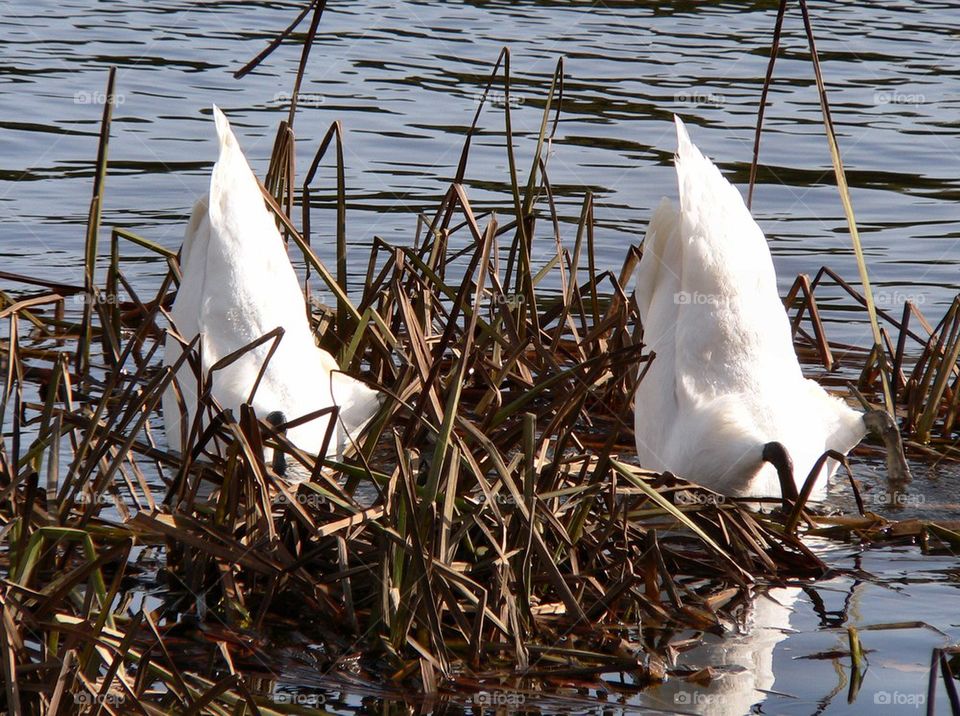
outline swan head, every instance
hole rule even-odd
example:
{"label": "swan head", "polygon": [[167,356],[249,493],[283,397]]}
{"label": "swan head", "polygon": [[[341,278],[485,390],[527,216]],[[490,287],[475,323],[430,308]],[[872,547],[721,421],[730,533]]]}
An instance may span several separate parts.
{"label": "swan head", "polygon": [[[284,454],[280,451],[269,448],[264,448],[264,461],[269,461],[274,472],[280,477],[284,477],[286,473],[286,459]],[[277,429],[286,423],[286,419],[285,415],[282,411],[276,410],[266,415],[265,421],[274,428]],[[285,434],[285,430],[281,430],[281,434]]]}
{"label": "swan head", "polygon": [[787,509],[787,502],[795,503],[798,499],[798,493],[794,477],[793,461],[782,442],[773,441],[764,444],[762,452],[762,460],[771,464],[776,470],[780,485],[784,508]]}
{"label": "swan head", "polygon": [[893,482],[909,482],[912,478],[904,453],[901,435],[894,419],[887,411],[880,409],[873,409],[863,413],[863,422],[868,433],[878,438],[884,443],[886,451],[886,462],[889,480]]}

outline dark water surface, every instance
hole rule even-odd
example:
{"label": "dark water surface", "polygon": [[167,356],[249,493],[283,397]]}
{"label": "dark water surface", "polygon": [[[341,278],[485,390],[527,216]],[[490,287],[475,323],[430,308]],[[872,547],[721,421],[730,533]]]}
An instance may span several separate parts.
{"label": "dark water surface", "polygon": [[[566,241],[571,243],[585,190],[596,192],[600,268],[619,268],[629,244],[639,242],[652,209],[663,195],[675,196],[673,113],[686,119],[694,140],[741,187],[747,180],[754,121],[776,9],[776,2],[333,2],[324,16],[302,90],[307,96],[296,119],[300,177],[331,122],[341,120],[345,131],[349,240],[358,256],[376,234],[396,243],[412,240],[416,212],[432,210],[446,189],[486,77],[503,44],[512,49],[513,125],[520,168],[528,168],[550,79],[559,56],[566,58],[565,106],[548,166]],[[302,5],[289,2],[52,2],[6,1],[0,34],[0,269],[82,283],[82,251],[107,66],[117,65],[117,93],[102,225],[125,227],[172,249],[178,248],[189,208],[206,187],[216,150],[209,105],[225,109],[256,172],[264,174],[278,120],[284,116],[300,49],[286,44],[250,76],[238,82],[230,76],[292,18]],[[899,312],[908,298],[937,320],[960,287],[960,3],[811,2],[830,100],[879,305]],[[922,558],[914,548],[873,550],[859,556],[855,547],[825,544],[819,548],[838,566],[860,565],[881,578],[881,586],[844,577],[817,586],[822,605],[807,592],[788,588],[756,603],[756,628],[709,647],[704,664],[722,654],[754,675],[698,690],[674,683],[631,703],[705,713],[738,713],[763,700],[762,713],[923,713],[930,648],[958,640],[958,564],[949,558]],[[853,280],[856,270],[836,189],[798,11],[790,11],[768,111],[754,211],[770,240],[783,291],[798,272],[814,273],[824,263]],[[510,211],[502,111],[485,109],[468,170],[469,195],[476,209]],[[944,633],[925,628],[873,631],[864,636],[871,665],[856,703],[848,706],[843,678],[849,659],[798,659],[843,645],[845,624],[867,625],[920,617]],[[878,486],[873,507],[882,512],[958,517],[956,481],[949,472],[921,468],[904,509],[890,509]],[[333,257],[332,171],[325,171],[313,213],[314,239],[323,258]],[[126,248],[125,274],[146,294],[157,286],[166,265]],[[831,338],[868,343],[866,324],[844,322],[839,312],[832,315]],[[344,709],[358,709],[362,696],[346,697]],[[838,486],[834,498],[845,507],[849,496]],[[609,710],[636,712],[610,698]]]}

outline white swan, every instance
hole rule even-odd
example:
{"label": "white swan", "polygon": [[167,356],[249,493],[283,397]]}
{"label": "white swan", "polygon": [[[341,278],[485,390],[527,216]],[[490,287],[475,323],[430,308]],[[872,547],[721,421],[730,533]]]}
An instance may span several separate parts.
{"label": "white swan", "polygon": [[[187,341],[200,334],[200,351],[203,375],[219,360],[280,326],[285,331],[251,402],[258,416],[288,422],[317,410],[335,405],[340,406],[339,417],[328,453],[339,452],[372,416],[378,405],[379,393],[342,373],[332,355],[317,346],[307,318],[304,298],[277,227],[265,204],[257,182],[223,113],[214,105],[213,110],[219,142],[219,156],[211,175],[209,194],[195,203],[181,252],[182,281],[170,315],[177,330]],[[270,347],[269,342],[249,352],[228,367],[214,372],[213,395],[225,409],[232,409],[238,418],[240,405],[247,401]],[[181,423],[181,413],[172,387],[163,395],[163,412],[169,448],[179,451],[190,430],[197,406],[197,379],[186,363],[176,377],[186,403],[187,420]],[[286,436],[303,451],[315,455],[320,452],[330,419],[322,417],[289,429]],[[173,364],[183,352],[178,342],[168,335],[165,344],[164,365]]]}
{"label": "white swan", "polygon": [[[635,396],[635,432],[639,460],[647,468],[674,473],[734,497],[780,496],[782,486],[802,485],[819,458],[828,448],[846,454],[870,431],[881,434],[888,448],[888,468],[892,479],[910,479],[897,429],[886,411],[860,413],[803,376],[792,343],[789,321],[777,291],[776,274],[765,238],[737,191],[691,142],[681,119],[675,118],[679,145],[676,160],[680,201],[679,211],[667,198],[661,201],[648,228],[638,272],[636,293],[645,344],[656,355]],[[823,496],[827,479],[839,465],[831,458],[819,474],[813,496]]]}

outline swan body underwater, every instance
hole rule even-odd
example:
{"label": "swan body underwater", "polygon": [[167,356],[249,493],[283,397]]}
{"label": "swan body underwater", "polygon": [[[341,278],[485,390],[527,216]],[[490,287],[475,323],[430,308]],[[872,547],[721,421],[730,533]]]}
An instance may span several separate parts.
{"label": "swan body underwater", "polygon": [[[326,453],[339,453],[372,417],[379,405],[379,393],[341,372],[333,356],[317,346],[310,327],[304,297],[274,219],[267,208],[258,183],[224,114],[215,105],[213,109],[220,153],[213,169],[208,194],[195,203],[180,255],[182,278],[170,315],[177,332],[188,342],[199,334],[200,364],[204,380],[215,363],[280,326],[284,332],[257,385],[256,381],[271,348],[272,340],[250,350],[230,365],[213,372],[212,394],[223,408],[239,413],[240,404],[250,402],[258,415],[277,426],[321,409],[337,405],[340,412]],[[169,386],[163,397],[163,412],[168,446],[179,452],[191,430],[197,408],[197,377],[186,362],[175,376],[186,406],[185,421],[174,390]],[[286,437],[307,454],[318,455],[322,449],[332,415],[324,415],[288,429]],[[182,354],[181,343],[168,334],[164,348],[164,365],[173,365]],[[282,473],[285,466],[281,455],[271,458],[275,469]]]}
{"label": "swan body underwater", "polygon": [[[639,460],[645,468],[673,473],[732,497],[792,497],[827,449],[846,454],[870,432],[882,437],[887,449],[887,466],[891,480],[910,479],[898,430],[891,416],[881,409],[860,413],[803,375],[793,347],[789,320],[777,291],[776,275],[766,240],[737,191],[690,140],[683,122],[675,117],[679,148],[675,160],[679,191],[679,209],[668,199],[662,199],[648,227],[637,277],[636,295],[646,348],[655,355],[635,393],[635,433]],[[839,462],[830,458],[823,465],[810,496],[820,499]]]}

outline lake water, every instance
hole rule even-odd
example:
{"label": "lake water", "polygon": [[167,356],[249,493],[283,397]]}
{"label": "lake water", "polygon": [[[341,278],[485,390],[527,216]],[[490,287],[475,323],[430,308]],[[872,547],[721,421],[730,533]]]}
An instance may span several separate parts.
{"label": "lake water", "polygon": [[[345,131],[349,242],[360,247],[377,235],[398,243],[412,239],[416,213],[436,207],[452,175],[483,84],[503,44],[512,49],[513,121],[520,169],[528,167],[549,82],[559,56],[567,58],[564,108],[549,164],[566,242],[571,242],[585,189],[596,192],[600,268],[618,268],[662,195],[675,196],[673,113],[685,118],[694,140],[740,186],[747,181],[755,118],[777,3],[612,2],[333,2],[324,15],[302,89],[306,96],[296,120],[300,177],[331,122],[341,120]],[[192,203],[205,190],[216,150],[209,106],[215,102],[227,112],[257,173],[264,174],[277,122],[285,115],[300,48],[285,44],[251,75],[237,82],[231,73],[262,49],[302,6],[291,2],[57,2],[9,0],[0,27],[0,268],[81,284],[82,249],[108,64],[117,65],[117,93],[102,225],[124,227],[175,250]],[[896,309],[910,298],[932,319],[939,318],[960,287],[960,122],[960,3],[813,2],[811,8],[836,126],[879,305]],[[859,712],[919,713],[925,708],[903,695],[925,693],[930,648],[957,641],[957,562],[926,559],[906,547],[866,552],[867,568],[891,583],[856,587],[845,576],[818,587],[832,615],[850,592],[852,608],[830,620],[818,615],[809,592],[781,591],[781,610],[756,607],[761,629],[795,632],[767,640],[773,681],[759,679],[715,711],[722,690],[670,691],[633,700],[662,708],[731,713],[767,698],[763,713]],[[814,273],[824,263],[853,281],[856,269],[836,189],[799,13],[789,12],[767,114],[754,212],[768,236],[783,291],[798,272]],[[847,706],[845,693],[826,698],[846,660],[797,660],[843,640],[837,626],[899,621],[909,611],[949,634],[921,629],[870,632],[864,639],[872,663],[857,703]],[[468,170],[468,191],[475,208],[509,213],[502,110],[485,109]],[[952,475],[921,469],[912,489],[914,512],[958,516]],[[314,241],[324,259],[333,256],[332,171],[325,172],[313,215]],[[165,265],[130,249],[124,268],[136,287],[156,288]],[[870,339],[864,323],[845,323],[837,312],[829,329],[831,337],[865,345]],[[832,563],[847,567],[859,559],[853,546],[823,545]],[[732,638],[715,647],[735,659],[746,652]]]}

